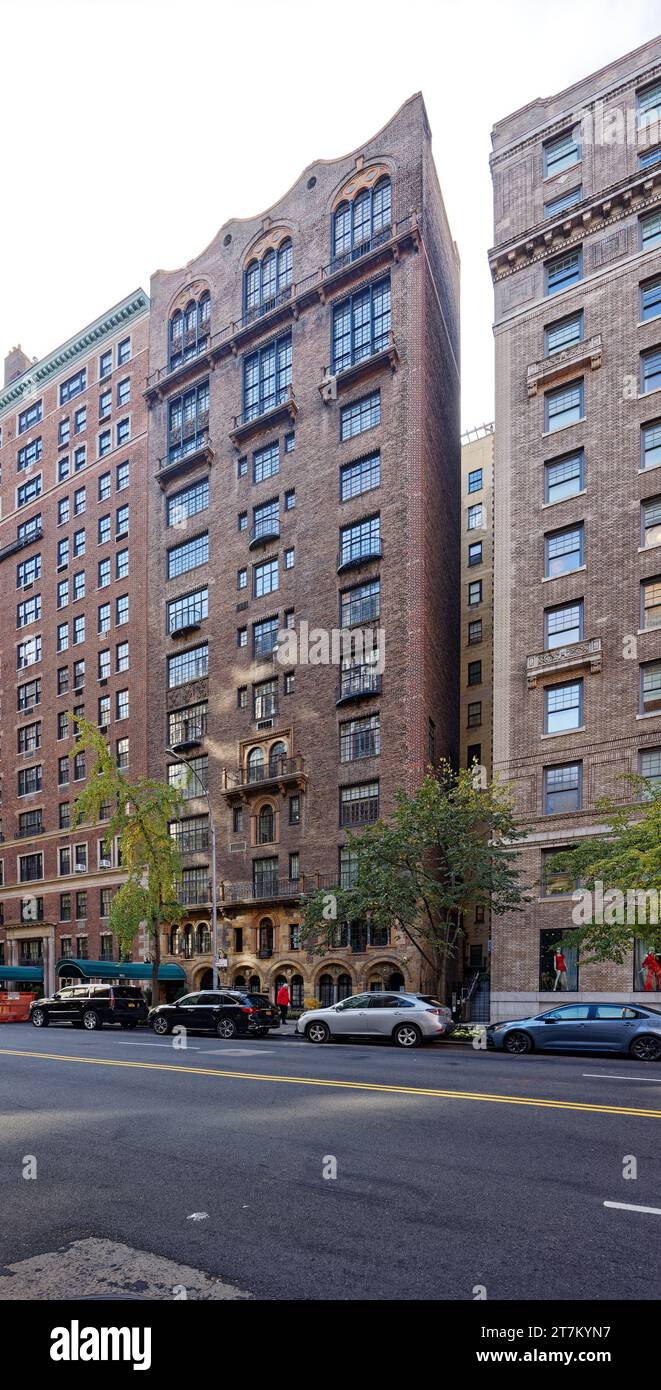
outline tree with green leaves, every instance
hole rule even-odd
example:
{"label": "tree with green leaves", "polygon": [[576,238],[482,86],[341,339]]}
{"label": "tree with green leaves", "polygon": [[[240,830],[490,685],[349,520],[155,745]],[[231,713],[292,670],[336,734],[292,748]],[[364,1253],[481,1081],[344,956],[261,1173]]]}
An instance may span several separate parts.
{"label": "tree with green leaves", "polygon": [[581,961],[625,963],[640,939],[654,955],[661,953],[661,927],[659,905],[661,898],[661,788],[637,774],[626,774],[622,779],[630,789],[631,797],[625,802],[602,797],[596,808],[608,828],[601,833],[587,837],[570,850],[559,851],[549,862],[548,872],[568,875],[580,885],[572,915],[575,928],[562,939],[577,948]]}
{"label": "tree with green leaves", "polygon": [[130,956],[136,936],[143,924],[152,964],[152,1003],[158,1002],[158,974],[160,963],[160,926],[175,924],[182,916],[176,887],[181,876],[181,858],[169,824],[181,817],[182,791],[164,782],[146,778],[131,783],[118,768],[106,741],[96,726],[73,715],[77,728],[77,747],[90,753],[92,762],[86,784],[76,799],[73,811],[73,826],[101,821],[104,806],[110,805],[111,811],[104,839],[106,848],[118,837],[122,867],[127,877],[112,899],[109,926],[119,945],[120,958]]}
{"label": "tree with green leaves", "polygon": [[509,789],[497,782],[482,787],[477,768],[456,771],[444,760],[435,771],[431,766],[417,790],[411,795],[400,789],[395,793],[393,816],[348,837],[347,847],[354,863],[351,886],[335,888],[332,892],[315,891],[303,901],[302,937],[310,950],[322,956],[339,944],[339,923],[365,922],[398,934],[414,949],[429,987],[444,992],[448,962],[455,957],[464,932],[463,922],[469,910],[479,907],[489,908],[493,913],[521,910],[525,899],[517,863],[517,844],[524,836],[515,821]]}

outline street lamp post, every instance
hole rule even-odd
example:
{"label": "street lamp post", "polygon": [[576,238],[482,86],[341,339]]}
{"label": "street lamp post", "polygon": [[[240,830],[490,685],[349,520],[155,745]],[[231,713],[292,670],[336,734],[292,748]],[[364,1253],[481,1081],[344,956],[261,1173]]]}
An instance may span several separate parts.
{"label": "street lamp post", "polygon": [[[216,857],[216,829],[208,789],[204,796],[207,802],[211,841],[212,877],[211,887],[212,897],[211,909],[212,915],[212,985],[214,990],[218,990],[218,937],[217,914],[217,880]],[[195,778],[196,774],[189,762],[172,748],[168,746],[165,751],[180,763],[188,768]]]}

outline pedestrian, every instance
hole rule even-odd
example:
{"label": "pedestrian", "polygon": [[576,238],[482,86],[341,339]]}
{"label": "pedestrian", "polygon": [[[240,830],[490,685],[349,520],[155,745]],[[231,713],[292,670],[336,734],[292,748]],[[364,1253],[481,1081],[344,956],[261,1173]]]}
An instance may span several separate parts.
{"label": "pedestrian", "polygon": [[282,983],[277,992],[276,1003],[280,1010],[281,1021],[282,1025],[286,1022],[290,998],[288,987],[286,982]]}

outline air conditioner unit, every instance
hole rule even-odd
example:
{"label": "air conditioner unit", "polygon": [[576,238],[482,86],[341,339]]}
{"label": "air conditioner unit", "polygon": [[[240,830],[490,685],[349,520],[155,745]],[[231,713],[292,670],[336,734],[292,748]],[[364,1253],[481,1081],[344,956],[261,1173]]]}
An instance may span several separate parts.
{"label": "air conditioner unit", "polygon": [[107,682],[107,678],[100,678],[99,683],[103,687],[107,686],[108,680]]}
{"label": "air conditioner unit", "polygon": [[33,589],[34,585],[33,580],[23,585],[23,592],[27,592]]}
{"label": "air conditioner unit", "polygon": [[257,729],[260,730],[268,729],[273,727],[273,718],[262,720],[257,722]]}
{"label": "air conditioner unit", "polygon": [[68,561],[66,562],[58,565],[57,567],[57,571],[58,573],[63,571],[67,569],[68,567]]}
{"label": "air conditioner unit", "polygon": [[88,873],[87,866],[79,865],[74,865],[74,873]]}

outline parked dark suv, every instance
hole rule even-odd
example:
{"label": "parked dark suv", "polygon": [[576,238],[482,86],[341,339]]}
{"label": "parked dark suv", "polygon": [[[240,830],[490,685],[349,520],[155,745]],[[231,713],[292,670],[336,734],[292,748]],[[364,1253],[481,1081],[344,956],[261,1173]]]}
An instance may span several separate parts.
{"label": "parked dark suv", "polygon": [[228,1039],[244,1035],[263,1036],[271,1029],[281,1026],[279,1014],[266,995],[236,990],[222,989],[217,991],[203,991],[183,996],[174,1003],[157,1005],[149,1010],[149,1020],[154,1031],[160,1035],[169,1034],[175,1026],[184,1027],[189,1031],[215,1032],[219,1038]]}
{"label": "parked dark suv", "polygon": [[51,997],[34,1000],[30,1006],[30,1018],[35,1027],[43,1028],[51,1024],[66,1023],[92,1031],[106,1024],[118,1024],[124,1029],[131,1029],[147,1019],[148,1007],[139,987],[119,984],[114,985],[85,984],[62,989]]}

